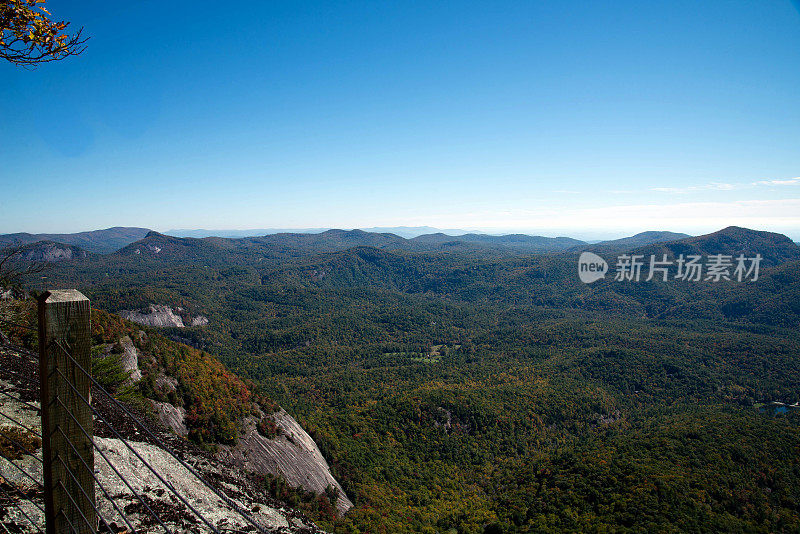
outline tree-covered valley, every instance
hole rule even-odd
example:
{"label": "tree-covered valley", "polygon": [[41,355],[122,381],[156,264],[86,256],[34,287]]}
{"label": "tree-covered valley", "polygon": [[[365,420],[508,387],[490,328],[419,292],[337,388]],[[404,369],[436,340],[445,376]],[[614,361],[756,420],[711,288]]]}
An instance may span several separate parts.
{"label": "tree-covered valley", "polygon": [[[163,335],[214,355],[290,412],[315,439],[356,508],[328,525],[335,532],[458,532],[793,532],[800,528],[800,412],[790,406],[800,401],[800,247],[780,235],[731,227],[711,235],[657,243],[607,245],[601,252],[607,257],[632,250],[644,254],[763,254],[762,270],[757,281],[601,281],[587,286],[577,279],[577,254],[588,246],[579,242],[488,243],[450,238],[404,239],[386,234],[340,232],[238,239],[187,239],[152,233],[112,254],[76,254],[27,280],[28,287],[77,287],[91,299],[93,306],[113,313],[165,304],[185,315],[208,317],[208,324],[161,330]],[[24,247],[31,261],[41,244]]]}

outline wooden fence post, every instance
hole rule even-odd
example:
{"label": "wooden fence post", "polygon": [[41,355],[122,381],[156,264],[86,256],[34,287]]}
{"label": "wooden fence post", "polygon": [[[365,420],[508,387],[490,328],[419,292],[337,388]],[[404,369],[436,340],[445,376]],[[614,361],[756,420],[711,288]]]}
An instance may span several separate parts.
{"label": "wooden fence post", "polygon": [[97,532],[97,522],[94,476],[93,424],[92,413],[85,401],[90,400],[91,382],[75,363],[87,371],[91,370],[90,301],[77,290],[54,290],[39,296],[38,304],[41,397],[46,534],[74,533],[83,534]]}

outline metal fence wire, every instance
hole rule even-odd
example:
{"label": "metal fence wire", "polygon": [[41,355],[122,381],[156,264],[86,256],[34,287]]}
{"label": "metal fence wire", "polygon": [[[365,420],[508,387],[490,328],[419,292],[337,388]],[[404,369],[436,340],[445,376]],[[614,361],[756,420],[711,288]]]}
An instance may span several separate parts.
{"label": "metal fence wire", "polygon": [[[47,293],[39,299],[39,355],[20,348],[0,348],[0,526],[7,532],[82,533],[207,532],[270,532],[238,503],[211,484],[92,376],[90,355],[84,354],[83,360],[75,351],[85,351],[89,333],[88,300],[75,290],[63,294]],[[189,479],[219,501],[215,505],[241,519],[244,525],[234,529],[226,521],[208,517],[183,489]],[[150,440],[147,444],[129,442],[109,417],[92,402],[92,396],[101,396],[126,418],[125,428],[134,427]],[[175,465],[179,465],[185,477],[179,485],[163,472],[163,466],[154,466],[143,445],[154,446]],[[130,473],[149,473],[159,487],[141,487],[141,481],[131,480]],[[108,446],[112,439],[94,436],[93,426],[96,421],[113,434],[113,449]],[[32,327],[0,319],[3,324],[36,332]],[[86,306],[72,306],[82,298]],[[60,324],[47,324],[55,318]]]}

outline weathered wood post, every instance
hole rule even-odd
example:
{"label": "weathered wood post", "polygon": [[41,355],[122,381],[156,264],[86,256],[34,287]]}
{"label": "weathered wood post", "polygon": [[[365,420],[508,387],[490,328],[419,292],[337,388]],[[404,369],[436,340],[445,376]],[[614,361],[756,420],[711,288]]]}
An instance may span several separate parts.
{"label": "weathered wood post", "polygon": [[42,294],[38,301],[42,425],[46,529],[47,534],[77,533],[82,534],[96,532],[97,518],[95,503],[94,464],[92,412],[86,402],[90,397],[90,379],[77,365],[90,372],[91,358],[90,301],[77,290],[54,290]]}

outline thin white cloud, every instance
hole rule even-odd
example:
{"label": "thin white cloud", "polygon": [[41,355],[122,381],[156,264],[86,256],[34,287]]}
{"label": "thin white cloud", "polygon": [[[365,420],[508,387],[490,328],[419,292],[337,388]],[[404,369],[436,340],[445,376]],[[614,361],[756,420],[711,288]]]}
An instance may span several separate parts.
{"label": "thin white cloud", "polygon": [[754,187],[771,186],[800,186],[800,177],[794,178],[763,180],[752,182],[748,184],[739,184],[720,182],[713,182],[706,184],[682,187],[656,187],[650,189],[653,191],[666,193],[681,194],[702,191],[726,191],[746,189]]}
{"label": "thin white cloud", "polygon": [[751,185],[760,186],[790,186],[794,185],[796,186],[800,186],[800,177],[796,177],[794,178],[784,179],[768,180],[764,180],[755,182]]}
{"label": "thin white cloud", "polygon": [[659,187],[651,188],[651,190],[660,192],[671,193],[685,193],[697,191],[706,191],[710,190],[725,191],[733,190],[739,188],[740,186],[734,184],[726,183],[713,182],[711,183],[697,186],[677,187]]}

